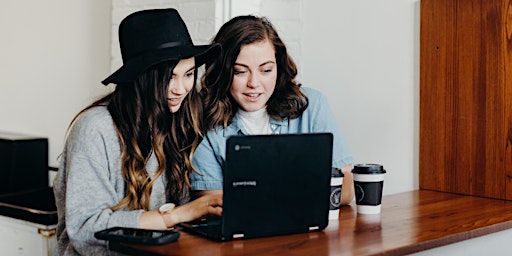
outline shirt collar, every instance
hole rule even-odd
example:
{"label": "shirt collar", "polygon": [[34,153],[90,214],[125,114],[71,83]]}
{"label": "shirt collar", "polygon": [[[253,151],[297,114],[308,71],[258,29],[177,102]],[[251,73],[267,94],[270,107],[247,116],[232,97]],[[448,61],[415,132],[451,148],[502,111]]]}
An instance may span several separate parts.
{"label": "shirt collar", "polygon": [[[225,129],[223,133],[224,137],[227,137],[233,135],[244,135],[248,134],[243,127],[240,120],[239,113],[237,112],[234,116],[231,124]],[[269,121],[272,132],[272,134],[277,134],[281,133],[281,127],[287,127],[288,125],[288,119],[280,120],[275,119],[271,117]]]}

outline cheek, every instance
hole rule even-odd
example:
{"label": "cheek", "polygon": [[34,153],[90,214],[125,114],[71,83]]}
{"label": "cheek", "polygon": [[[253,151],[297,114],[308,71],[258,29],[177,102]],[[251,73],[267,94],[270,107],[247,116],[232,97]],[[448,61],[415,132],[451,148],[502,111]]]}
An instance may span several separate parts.
{"label": "cheek", "polygon": [[233,82],[229,89],[229,91],[230,95],[234,98],[236,98],[237,87],[235,83]]}
{"label": "cheek", "polygon": [[274,88],[276,86],[277,80],[277,74],[269,76],[267,76],[263,81],[263,82],[265,86],[265,87],[270,88]]}
{"label": "cheek", "polygon": [[230,92],[233,93],[245,87],[246,84],[245,79],[238,77],[234,77],[230,88]]}
{"label": "cheek", "polygon": [[192,78],[193,79],[188,79],[185,84],[185,89],[188,93],[194,86],[194,79]]}

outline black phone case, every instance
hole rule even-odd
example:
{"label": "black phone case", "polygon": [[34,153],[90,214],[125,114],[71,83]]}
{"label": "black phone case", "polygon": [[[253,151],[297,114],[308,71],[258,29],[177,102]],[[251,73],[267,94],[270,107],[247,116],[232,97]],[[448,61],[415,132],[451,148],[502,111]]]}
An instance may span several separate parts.
{"label": "black phone case", "polygon": [[164,244],[176,241],[180,236],[180,232],[173,230],[153,230],[132,228],[120,227],[113,227],[103,230],[99,231],[94,234],[95,238],[103,240],[121,242],[142,244],[153,245],[157,245]]}

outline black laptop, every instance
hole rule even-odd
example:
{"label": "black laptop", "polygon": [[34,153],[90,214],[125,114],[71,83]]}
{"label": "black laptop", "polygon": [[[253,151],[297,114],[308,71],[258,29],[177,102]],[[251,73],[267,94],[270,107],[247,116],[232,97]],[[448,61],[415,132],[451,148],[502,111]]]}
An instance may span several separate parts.
{"label": "black laptop", "polygon": [[208,218],[194,222],[180,224],[184,230],[218,241],[223,241],[309,232],[323,230],[328,224],[331,167],[332,163],[332,142],[333,138],[331,133],[311,133],[301,134],[233,136],[227,139],[226,158],[224,173],[223,202],[223,214],[221,218]]}

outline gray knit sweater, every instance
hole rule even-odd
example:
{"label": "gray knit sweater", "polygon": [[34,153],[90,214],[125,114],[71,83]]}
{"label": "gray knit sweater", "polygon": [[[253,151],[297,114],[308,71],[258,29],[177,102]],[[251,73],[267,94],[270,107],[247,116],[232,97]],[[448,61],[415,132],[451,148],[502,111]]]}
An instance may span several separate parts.
{"label": "gray knit sweater", "polygon": [[[124,196],[124,184],[121,173],[120,144],[114,127],[112,118],[105,107],[94,107],[80,115],[72,127],[67,138],[61,157],[59,170],[54,182],[54,190],[58,213],[57,238],[58,242],[57,255],[110,255],[105,242],[94,238],[94,232],[114,226],[138,227],[142,210],[124,211],[126,210],[113,211],[108,208],[119,202]],[[163,174],[155,183],[152,191],[150,205],[151,209],[156,209],[166,202]],[[151,175],[157,168],[156,158],[152,155],[146,166],[147,170]]]}

